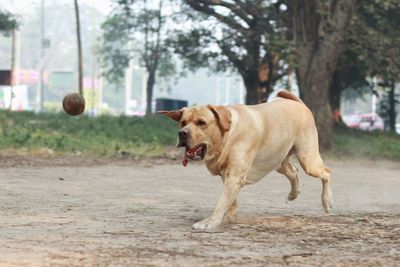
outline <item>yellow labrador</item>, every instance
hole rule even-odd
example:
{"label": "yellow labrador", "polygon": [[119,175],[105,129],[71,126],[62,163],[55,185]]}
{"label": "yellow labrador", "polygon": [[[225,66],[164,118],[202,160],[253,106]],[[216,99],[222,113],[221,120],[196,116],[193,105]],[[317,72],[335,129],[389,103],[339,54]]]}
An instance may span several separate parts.
{"label": "yellow labrador", "polygon": [[159,111],[180,124],[178,147],[182,145],[186,149],[183,161],[184,166],[191,160],[204,160],[209,171],[214,175],[221,175],[224,185],[223,192],[212,215],[205,219],[194,224],[193,229],[204,230],[215,228],[223,222],[224,218],[233,219],[236,213],[237,203],[236,199],[240,189],[245,185],[254,183],[258,181],[271,171],[275,170],[289,178],[291,189],[287,199],[294,200],[298,196],[299,190],[298,169],[289,161],[292,155],[297,155],[299,162],[306,173],[322,180],[322,204],[326,212],[330,211],[333,205],[331,186],[330,171],[324,164],[319,153],[318,140],[318,135],[313,116],[311,112],[299,98],[287,91],[280,91],[277,100],[267,103],[257,105],[205,106],[186,108],[174,111]]}

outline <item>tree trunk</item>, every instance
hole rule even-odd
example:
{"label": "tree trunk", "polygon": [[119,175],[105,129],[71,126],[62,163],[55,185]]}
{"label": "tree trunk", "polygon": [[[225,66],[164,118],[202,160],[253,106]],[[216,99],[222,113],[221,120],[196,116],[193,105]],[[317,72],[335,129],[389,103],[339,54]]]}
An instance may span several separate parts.
{"label": "tree trunk", "polygon": [[275,79],[275,77],[274,77],[276,73],[275,69],[275,65],[276,63],[272,60],[270,60],[268,64],[269,65],[268,78],[268,79],[265,84],[265,97],[264,95],[265,102],[267,102],[269,97],[273,91],[274,87]]}
{"label": "tree trunk", "polygon": [[395,90],[396,86],[395,85],[395,81],[393,80],[392,79],[390,83],[389,100],[389,130],[392,132],[396,132],[396,109]]}
{"label": "tree trunk", "polygon": [[292,22],[295,48],[297,59],[297,67],[296,72],[299,84],[300,94],[306,104],[310,109],[314,115],[319,135],[319,142],[320,148],[325,149],[331,148],[332,123],[331,116],[331,110],[329,102],[329,91],[333,76],[342,47],[343,39],[346,29],[351,17],[354,4],[356,0],[321,1],[317,0],[293,0],[290,6],[292,14]]}
{"label": "tree trunk", "polygon": [[332,124],[331,115],[331,110],[329,102],[329,90],[332,77],[332,73],[324,65],[326,61],[322,58],[317,60],[317,61],[310,64],[310,71],[306,74],[300,65],[301,73],[302,72],[300,80],[300,91],[302,99],[312,112],[315,119],[318,132],[320,148],[324,149],[330,149],[331,147]]}
{"label": "tree trunk", "polygon": [[258,70],[259,69],[255,68],[251,70],[246,72],[247,73],[242,74],[242,78],[246,89],[246,96],[245,103],[248,105],[252,105],[257,104],[259,103],[259,99],[258,95],[257,90],[259,87],[259,81]]}
{"label": "tree trunk", "polygon": [[154,70],[151,71],[149,71],[149,75],[147,81],[146,90],[147,94],[146,99],[146,115],[150,115],[152,112],[152,108],[153,90],[155,82],[155,79],[156,71]]}
{"label": "tree trunk", "polygon": [[344,88],[343,87],[340,78],[339,72],[336,70],[333,75],[332,83],[330,88],[329,97],[329,101],[331,109],[332,115],[333,126],[336,127],[347,127],[347,126],[344,122],[341,115],[341,94]]}

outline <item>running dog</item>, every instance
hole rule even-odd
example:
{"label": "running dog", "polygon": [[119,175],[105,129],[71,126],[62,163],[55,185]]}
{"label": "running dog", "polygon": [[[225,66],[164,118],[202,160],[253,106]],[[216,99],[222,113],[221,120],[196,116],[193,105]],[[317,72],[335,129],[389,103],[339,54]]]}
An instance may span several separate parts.
{"label": "running dog", "polygon": [[189,161],[204,160],[207,167],[211,174],[221,176],[224,184],[223,192],[212,215],[194,224],[193,228],[197,230],[205,230],[212,229],[221,225],[224,219],[234,219],[237,208],[237,197],[240,190],[243,186],[255,183],[274,170],[284,175],[289,179],[291,190],[288,196],[288,200],[293,200],[297,198],[299,191],[298,169],[290,162],[291,156],[296,155],[301,166],[308,175],[322,179],[322,204],[325,211],[329,214],[333,204],[331,186],[330,171],[324,164],[319,152],[318,134],[312,113],[298,97],[287,91],[282,91],[277,94],[279,98],[271,102],[255,105],[204,106],[187,108],[173,111],[159,111],[179,124],[178,147],[185,147],[185,154],[182,162],[185,167]]}

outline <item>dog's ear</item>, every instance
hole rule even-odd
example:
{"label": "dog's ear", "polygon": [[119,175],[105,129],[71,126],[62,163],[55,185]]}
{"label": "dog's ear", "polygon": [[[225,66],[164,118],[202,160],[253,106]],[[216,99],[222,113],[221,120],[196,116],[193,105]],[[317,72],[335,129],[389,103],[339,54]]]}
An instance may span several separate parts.
{"label": "dog's ear", "polygon": [[219,126],[222,131],[225,132],[229,131],[231,124],[231,113],[227,107],[223,106],[215,106],[207,105],[208,109],[213,113],[217,120]]}
{"label": "dog's ear", "polygon": [[183,113],[183,109],[179,109],[181,110],[165,111],[159,111],[156,113],[162,114],[173,120],[178,122],[179,121],[181,120]]}

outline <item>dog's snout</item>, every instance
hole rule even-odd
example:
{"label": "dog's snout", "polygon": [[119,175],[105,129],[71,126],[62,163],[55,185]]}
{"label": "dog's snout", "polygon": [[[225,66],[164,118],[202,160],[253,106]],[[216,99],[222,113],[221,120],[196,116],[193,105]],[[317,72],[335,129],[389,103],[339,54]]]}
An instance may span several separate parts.
{"label": "dog's snout", "polygon": [[178,132],[179,140],[179,141],[177,146],[179,147],[183,147],[187,146],[188,141],[189,137],[189,133],[188,129],[182,129]]}
{"label": "dog's snout", "polygon": [[180,130],[178,134],[181,141],[186,141],[189,135],[189,133],[187,129],[184,129]]}

